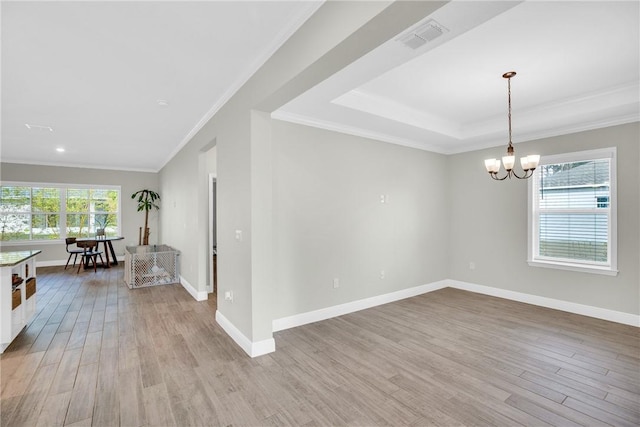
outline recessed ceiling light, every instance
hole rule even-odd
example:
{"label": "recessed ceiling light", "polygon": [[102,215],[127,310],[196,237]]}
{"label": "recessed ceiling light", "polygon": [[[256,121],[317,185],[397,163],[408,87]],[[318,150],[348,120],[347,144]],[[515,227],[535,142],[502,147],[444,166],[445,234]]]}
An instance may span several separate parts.
{"label": "recessed ceiling light", "polygon": [[57,147],[59,148],[56,148],[56,151],[60,153],[66,152],[65,151],[65,149],[61,147]]}
{"label": "recessed ceiling light", "polygon": [[158,99],[160,100],[157,100],[157,104],[162,107],[168,107],[169,105],[168,101],[162,99]]}
{"label": "recessed ceiling light", "polygon": [[31,124],[26,123],[25,126],[28,129],[32,131],[44,131],[53,132],[53,128],[51,126],[47,126]]}

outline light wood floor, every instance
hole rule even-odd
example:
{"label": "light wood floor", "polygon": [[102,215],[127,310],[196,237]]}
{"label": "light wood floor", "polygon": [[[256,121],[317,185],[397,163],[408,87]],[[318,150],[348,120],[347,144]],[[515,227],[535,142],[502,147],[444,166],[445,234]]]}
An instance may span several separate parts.
{"label": "light wood floor", "polygon": [[215,301],[196,302],[178,284],[130,291],[122,282],[122,268],[76,274],[57,268],[38,269],[38,315],[1,357],[1,426],[73,426],[304,425],[314,426],[371,425],[479,425],[638,426],[640,422],[640,335],[636,328],[451,289],[444,290],[275,334],[277,352],[254,359],[247,357],[214,322]]}

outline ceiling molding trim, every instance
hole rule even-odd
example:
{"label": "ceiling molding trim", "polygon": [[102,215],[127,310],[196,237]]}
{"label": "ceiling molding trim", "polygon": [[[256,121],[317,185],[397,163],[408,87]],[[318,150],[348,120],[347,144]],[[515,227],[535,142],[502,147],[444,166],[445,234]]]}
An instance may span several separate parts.
{"label": "ceiling molding trim", "polygon": [[[400,138],[338,123],[321,120],[306,116],[278,110],[271,114],[272,119],[303,125],[375,140],[445,155],[452,155],[467,152],[478,151],[491,148],[506,146],[506,139],[494,137],[484,141],[477,141],[450,149],[443,149],[442,147],[407,139]],[[520,136],[520,140],[513,145],[530,141],[576,133],[636,122],[640,122],[640,115],[632,113],[627,115],[584,123],[569,125],[543,131],[529,132]]]}
{"label": "ceiling molding trim", "polygon": [[264,50],[263,54],[257,57],[247,69],[245,73],[241,74],[238,78],[214,104],[186,135],[160,166],[158,171],[165,167],[184,147],[213,117],[247,82],[288,39],[323,5],[326,0],[317,0],[317,2],[310,1],[310,6],[304,14],[300,15],[298,19],[282,29],[268,48]]}
{"label": "ceiling molding trim", "polygon": [[302,115],[286,112],[281,110],[277,110],[270,115],[272,119],[284,121],[293,123],[356,136],[407,147],[442,154],[448,154],[441,147],[422,142],[397,137],[367,130],[361,128],[318,119]]}
{"label": "ceiling molding trim", "polygon": [[331,102],[338,105],[356,110],[415,127],[444,135],[453,138],[460,139],[462,134],[461,125],[456,122],[444,119],[433,114],[421,111],[394,100],[369,92],[364,91],[360,89],[355,89],[335,99]]}
{"label": "ceiling molding trim", "polygon": [[[526,142],[555,137],[604,128],[638,122],[640,122],[640,116],[636,113],[631,113],[626,115],[583,123],[568,125],[542,131],[526,132],[518,137],[519,140],[513,142],[514,146]],[[481,142],[476,141],[462,146],[458,146],[454,149],[442,153],[449,155],[482,150],[490,148],[501,147],[506,147],[507,141],[506,137],[499,141],[494,138]]]}
{"label": "ceiling molding trim", "polygon": [[92,169],[107,170],[118,171],[133,172],[154,173],[158,173],[159,171],[152,168],[144,169],[146,168],[133,168],[113,166],[108,167],[99,165],[84,165],[61,162],[44,162],[28,160],[14,159],[8,159],[3,157],[1,164],[19,164],[40,166],[63,167],[75,168]]}
{"label": "ceiling molding trim", "polygon": [[546,109],[550,110],[562,107],[573,108],[578,104],[594,103],[601,104],[605,102],[616,105],[623,104],[633,100],[637,101],[637,96],[640,90],[640,82],[637,81],[619,85],[603,90],[587,93],[580,96],[562,99],[557,102],[548,104],[535,109],[529,109],[532,111],[543,111]]}

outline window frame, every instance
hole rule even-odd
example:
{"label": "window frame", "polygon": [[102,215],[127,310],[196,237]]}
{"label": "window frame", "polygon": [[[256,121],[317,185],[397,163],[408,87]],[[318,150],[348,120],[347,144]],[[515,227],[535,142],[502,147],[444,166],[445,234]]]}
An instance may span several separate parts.
{"label": "window frame", "polygon": [[[66,219],[67,213],[66,207],[67,189],[110,190],[118,190],[117,219],[118,234],[122,234],[121,212],[122,198],[122,189],[120,185],[103,185],[85,184],[63,183],[26,182],[20,181],[0,181],[0,186],[29,187],[33,192],[33,188],[56,188],[60,190],[59,222],[60,232],[60,239],[6,240],[0,241],[0,246],[15,246],[59,244],[64,243],[67,236],[67,223]],[[28,215],[34,216],[33,210]],[[89,206],[89,215],[91,214]]]}
{"label": "window frame", "polygon": [[[540,160],[539,166],[535,171],[528,183],[528,265],[534,267],[552,268],[573,271],[614,276],[618,274],[617,265],[617,184],[616,147],[598,149],[544,156]],[[539,251],[539,212],[537,208],[537,184],[542,166],[550,164],[569,163],[594,160],[605,159],[610,159],[609,208],[608,233],[608,264],[573,261],[550,257],[542,258],[536,255]],[[595,209],[602,209],[597,201]]]}

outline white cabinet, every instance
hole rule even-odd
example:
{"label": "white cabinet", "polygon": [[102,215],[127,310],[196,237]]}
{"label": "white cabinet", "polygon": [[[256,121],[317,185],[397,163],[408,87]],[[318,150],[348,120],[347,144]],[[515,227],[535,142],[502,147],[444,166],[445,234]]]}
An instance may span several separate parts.
{"label": "white cabinet", "polygon": [[0,354],[4,351],[21,331],[34,317],[36,310],[36,255],[42,251],[0,252]]}

